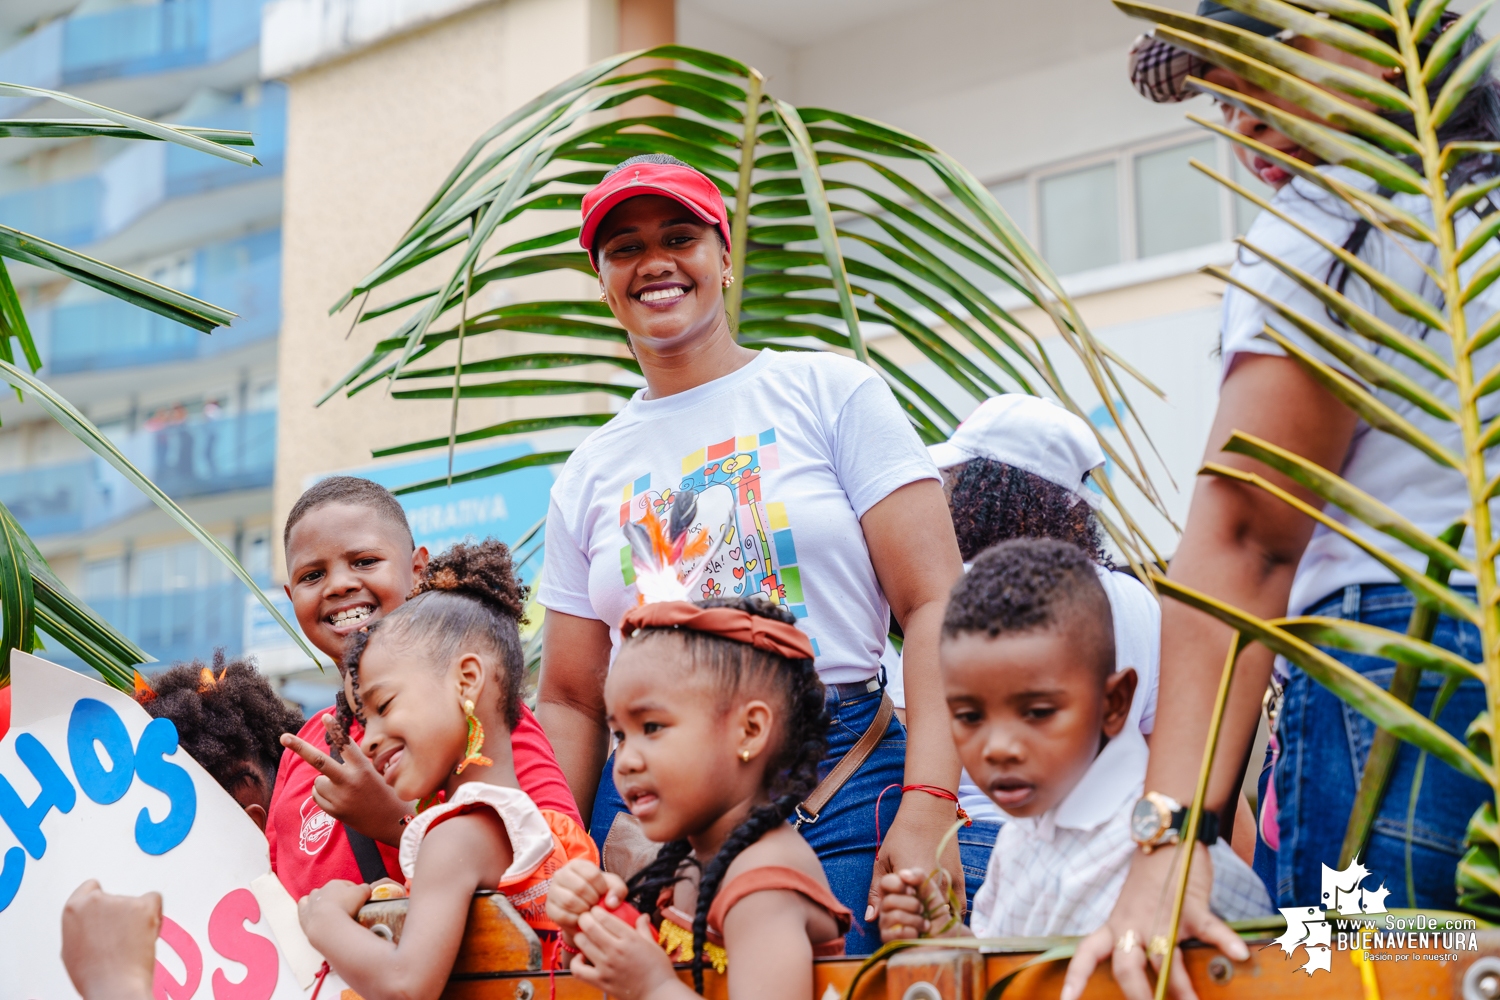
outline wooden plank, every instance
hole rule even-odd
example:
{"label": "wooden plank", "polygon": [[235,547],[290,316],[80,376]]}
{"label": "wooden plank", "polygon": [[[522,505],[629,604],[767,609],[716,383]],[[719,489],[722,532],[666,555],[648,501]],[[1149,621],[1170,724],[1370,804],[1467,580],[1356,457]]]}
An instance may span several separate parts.
{"label": "wooden plank", "polygon": [[[1186,964],[1199,1000],[1375,1000],[1363,990],[1360,968],[1348,950],[1332,952],[1331,970],[1310,975],[1300,970],[1306,958],[1301,951],[1288,958],[1271,940],[1251,942],[1250,960],[1234,964],[1211,948],[1191,946],[1185,949]],[[1500,932],[1477,932],[1479,950],[1455,952],[1444,962],[1434,950],[1405,952],[1407,959],[1372,961],[1380,1000],[1421,1000],[1462,997],[1463,978],[1470,965],[1483,956],[1500,956]],[[936,948],[900,952],[885,969],[872,972],[863,980],[855,1000],[901,1000],[917,981],[935,981],[918,976],[924,970],[934,973],[943,1000],[979,1000],[984,991],[969,983],[953,993],[957,963],[949,956],[974,954]],[[556,1000],[606,1000],[603,994],[562,972],[550,983],[545,973],[496,973],[490,980],[451,981],[442,1000],[545,1000],[554,987]],[[1067,962],[1057,962],[1027,970],[1016,977],[1004,994],[1005,1000],[1054,1000],[1060,991]],[[815,989],[811,1000],[822,1000],[830,987],[841,998],[862,960],[855,958],[815,962]],[[1036,953],[983,955],[983,985],[985,989]],[[1095,972],[1084,994],[1084,1000],[1123,1000],[1107,966]],[[706,976],[706,1000],[729,1000],[724,979],[710,971]],[[692,977],[686,968],[679,968],[679,978],[690,986]]]}

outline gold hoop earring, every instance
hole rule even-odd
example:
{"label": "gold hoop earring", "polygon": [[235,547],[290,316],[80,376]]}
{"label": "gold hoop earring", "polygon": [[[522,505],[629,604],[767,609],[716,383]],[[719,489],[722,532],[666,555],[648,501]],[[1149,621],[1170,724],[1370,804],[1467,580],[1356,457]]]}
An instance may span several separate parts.
{"label": "gold hoop earring", "polygon": [[484,766],[493,766],[493,761],[481,753],[484,743],[484,731],[481,723],[474,712],[474,702],[470,699],[464,699],[462,704],[467,725],[466,755],[455,769],[454,775],[461,774],[468,765],[473,764]]}
{"label": "gold hoop earring", "polygon": [[741,761],[745,763],[749,762],[751,758],[751,752],[747,749],[742,749],[739,754]]}

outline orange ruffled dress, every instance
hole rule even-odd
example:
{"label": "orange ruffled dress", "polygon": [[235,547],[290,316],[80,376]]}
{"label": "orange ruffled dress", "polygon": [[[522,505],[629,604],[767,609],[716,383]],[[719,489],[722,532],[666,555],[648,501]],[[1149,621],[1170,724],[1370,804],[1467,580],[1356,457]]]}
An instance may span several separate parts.
{"label": "orange ruffled dress", "polygon": [[[723,923],[729,911],[747,896],[762,891],[787,890],[799,893],[833,917],[838,927],[837,936],[826,941],[813,943],[814,958],[839,957],[845,954],[845,937],[852,923],[852,912],[837,900],[830,889],[800,871],[787,867],[768,866],[749,870],[721,885],[710,908],[707,919],[707,940],[704,951],[705,959],[721,974],[727,970],[727,953],[724,947]],[[679,962],[691,962],[693,952],[692,916],[671,905],[671,888],[663,892],[658,910],[662,918],[657,938],[670,957]]]}
{"label": "orange ruffled dress", "polygon": [[496,888],[502,891],[524,920],[538,934],[543,946],[543,968],[550,968],[557,948],[559,929],[546,915],[546,900],[553,874],[569,861],[580,858],[599,864],[597,846],[577,822],[560,812],[539,809],[527,795],[519,789],[479,782],[464,783],[446,802],[425,809],[407,824],[399,849],[400,866],[409,884],[423,838],[433,827],[458,815],[482,809],[495,811],[505,828],[513,849],[513,861]]}

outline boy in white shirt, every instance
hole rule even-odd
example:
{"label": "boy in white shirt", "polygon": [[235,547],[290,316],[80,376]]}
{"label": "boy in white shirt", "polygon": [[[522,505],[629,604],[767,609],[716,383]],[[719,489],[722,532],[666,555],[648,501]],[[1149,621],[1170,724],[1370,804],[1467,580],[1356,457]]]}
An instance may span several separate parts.
{"label": "boy in white shirt", "polygon": [[[1135,668],[1117,667],[1111,607],[1092,560],[1073,544],[1044,539],[1015,539],[985,550],[953,591],[944,621],[940,659],[953,734],[961,760],[978,787],[1009,817],[1000,832],[970,922],[977,937],[1078,935],[1090,932],[1106,919],[1122,886],[1132,852],[1131,807],[1142,794],[1148,750],[1130,708],[1144,696]],[[882,879],[881,933],[884,941],[944,932],[950,913],[925,872],[906,869]],[[1260,879],[1209,829],[1216,876],[1211,906],[1226,920],[1242,919],[1273,912]],[[946,933],[970,933],[959,923]]]}

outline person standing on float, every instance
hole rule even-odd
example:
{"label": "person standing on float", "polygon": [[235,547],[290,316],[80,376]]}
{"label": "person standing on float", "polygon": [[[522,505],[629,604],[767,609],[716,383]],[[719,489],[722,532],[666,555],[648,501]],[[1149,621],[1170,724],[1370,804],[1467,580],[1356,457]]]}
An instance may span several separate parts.
{"label": "person standing on float", "polygon": [[[621,411],[573,452],[552,489],[538,601],[546,608],[537,712],[609,868],[615,840],[628,839],[630,820],[606,767],[610,746],[602,686],[620,638],[616,624],[639,600],[625,524],[668,518],[677,502],[698,505],[692,532],[707,531],[709,565],[694,576],[690,598],[756,596],[788,606],[812,641],[833,721],[821,777],[852,750],[867,756],[821,808],[802,810],[799,829],[818,854],[837,897],[858,917],[846,941],[849,954],[869,953],[880,943],[871,918],[881,875],[898,867],[931,867],[941,839],[954,821],[959,769],[937,673],[938,634],[947,593],[961,573],[961,560],[937,470],[890,390],[872,369],[835,353],[758,351],[739,345],[725,313],[724,291],[733,281],[728,217],[721,194],[707,176],[671,157],[650,154],[623,162],[584,198],[580,241],[599,275],[601,296],[623,328],[647,384]],[[884,694],[879,661],[892,613],[905,634],[907,727],[901,726]],[[957,885],[963,877],[955,845],[950,841],[942,861]],[[882,803],[877,833],[876,798],[892,784]]]}

